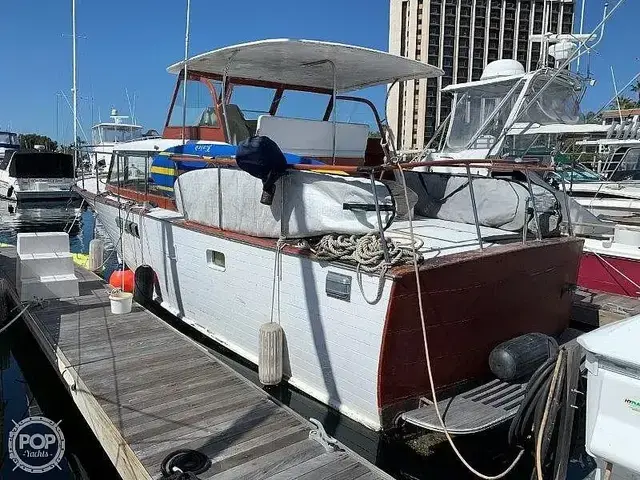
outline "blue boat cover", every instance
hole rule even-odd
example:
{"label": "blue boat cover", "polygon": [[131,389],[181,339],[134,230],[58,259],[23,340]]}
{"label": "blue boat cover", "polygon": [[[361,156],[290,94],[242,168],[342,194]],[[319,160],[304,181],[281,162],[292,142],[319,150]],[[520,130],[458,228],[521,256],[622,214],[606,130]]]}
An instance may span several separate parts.
{"label": "blue boat cover", "polygon": [[[205,160],[220,157],[235,157],[238,146],[220,143],[197,143],[191,142],[185,144],[170,148],[156,155],[153,160],[150,171],[150,180],[157,189],[172,193],[174,184],[178,175],[189,171],[206,168],[210,166]],[[319,160],[286,153],[284,155],[288,165],[302,164],[321,165],[326,165]],[[176,161],[170,157],[171,154],[194,155],[202,157],[204,159],[182,160]]]}

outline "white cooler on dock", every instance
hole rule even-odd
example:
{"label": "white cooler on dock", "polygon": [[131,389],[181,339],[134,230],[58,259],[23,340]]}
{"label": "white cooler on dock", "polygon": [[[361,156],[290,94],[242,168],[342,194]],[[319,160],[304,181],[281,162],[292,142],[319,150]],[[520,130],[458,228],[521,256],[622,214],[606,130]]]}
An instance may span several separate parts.
{"label": "white cooler on dock", "polygon": [[74,272],[73,258],[69,248],[69,237],[67,233],[61,232],[44,232],[42,233],[19,233],[17,239],[17,251],[18,259],[16,273],[16,285],[22,301],[28,301],[36,299],[47,299],[79,296],[78,280]]}
{"label": "white cooler on dock", "polygon": [[611,479],[640,480],[640,316],[635,316],[624,321],[603,327],[581,336],[577,341],[587,350],[586,363],[588,374],[586,436],[586,451],[597,460],[598,467],[594,480],[602,480],[605,462],[613,463]]}

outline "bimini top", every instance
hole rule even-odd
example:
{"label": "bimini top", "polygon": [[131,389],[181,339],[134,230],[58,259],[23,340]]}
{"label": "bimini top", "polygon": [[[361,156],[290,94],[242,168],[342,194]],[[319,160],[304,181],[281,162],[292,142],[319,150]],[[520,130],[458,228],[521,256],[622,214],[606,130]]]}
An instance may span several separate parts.
{"label": "bimini top", "polygon": [[[195,56],[188,60],[187,68],[200,72],[223,75],[228,64],[227,76],[256,80],[268,81],[301,87],[308,87],[332,90],[334,82],[333,69],[329,61],[335,65],[336,83],[337,90],[343,92],[392,82],[440,76],[444,73],[441,69],[427,64],[381,51],[351,45],[309,40],[271,39],[225,47]],[[184,62],[180,62],[168,67],[168,72],[178,74],[184,67]]]}

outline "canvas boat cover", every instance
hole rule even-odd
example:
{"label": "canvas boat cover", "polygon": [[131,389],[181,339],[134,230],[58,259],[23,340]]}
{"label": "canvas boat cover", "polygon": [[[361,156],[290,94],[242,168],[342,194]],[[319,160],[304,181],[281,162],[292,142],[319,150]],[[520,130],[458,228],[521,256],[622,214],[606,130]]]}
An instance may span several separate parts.
{"label": "canvas boat cover", "polygon": [[[414,208],[415,215],[470,224],[475,224],[473,213],[468,180],[467,176],[425,172],[410,171],[405,173],[407,185],[417,194],[418,200]],[[527,200],[530,196],[528,188],[517,181],[494,178],[473,178],[473,186],[480,225],[511,231],[521,231],[526,223],[528,231],[536,233],[536,224],[532,214],[527,211]],[[534,199],[542,236],[546,236],[557,231],[561,218],[561,211],[558,201],[551,191],[539,185],[533,185]]]}
{"label": "canvas boat cover", "polygon": [[[186,172],[178,177],[174,186],[177,208],[188,220],[223,229],[258,237],[275,238],[301,238],[319,236],[332,233],[361,235],[378,231],[374,197],[370,180],[361,178],[304,171],[290,170],[276,182],[275,194],[271,205],[264,205],[260,203],[263,186],[262,180],[236,168],[208,168]],[[384,183],[374,182],[384,229],[391,225],[395,212],[395,202],[388,187]]]}

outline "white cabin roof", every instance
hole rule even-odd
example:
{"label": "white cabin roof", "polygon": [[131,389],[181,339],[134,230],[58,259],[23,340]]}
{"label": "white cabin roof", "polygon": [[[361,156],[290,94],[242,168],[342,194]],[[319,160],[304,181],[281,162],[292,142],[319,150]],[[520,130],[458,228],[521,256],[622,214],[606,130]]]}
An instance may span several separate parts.
{"label": "white cabin roof", "polygon": [[532,125],[528,124],[516,123],[508,132],[509,135],[528,135],[551,134],[581,134],[606,133],[610,127],[610,126],[595,124],[550,124],[546,125],[534,124]]}
{"label": "white cabin roof", "polygon": [[[584,140],[576,142],[576,145],[583,146],[636,146],[640,145],[640,140],[636,139],[618,139],[613,138],[609,139]],[[606,126],[610,128],[610,125]]]}
{"label": "white cabin roof", "polygon": [[[398,81],[441,76],[444,72],[435,66],[385,52],[357,46],[312,40],[270,39],[225,47],[195,56],[188,60],[187,67],[200,72],[222,75],[227,65],[229,76],[261,81],[267,81],[303,87],[333,89],[333,70],[327,60],[335,65],[337,91],[348,91]],[[168,66],[168,73],[178,74],[184,67],[184,61]]]}

